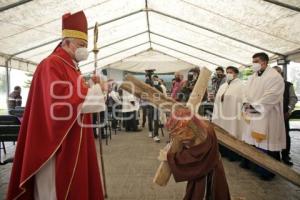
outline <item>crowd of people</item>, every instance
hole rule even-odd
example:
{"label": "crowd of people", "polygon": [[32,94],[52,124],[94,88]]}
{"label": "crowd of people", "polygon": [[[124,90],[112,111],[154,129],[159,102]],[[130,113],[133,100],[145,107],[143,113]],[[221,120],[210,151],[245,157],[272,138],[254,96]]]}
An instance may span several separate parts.
{"label": "crowd of people", "polygon": [[[256,147],[256,148],[277,160],[282,161],[288,165],[293,165],[290,156],[290,150],[291,142],[289,134],[289,117],[297,102],[297,98],[292,83],[283,80],[281,67],[276,66],[272,68],[268,65],[269,59],[268,55],[264,53],[258,53],[253,55],[253,75],[251,75],[245,85],[238,77],[239,71],[237,68],[230,66],[226,68],[226,81],[221,85],[216,93],[214,100],[213,122],[221,126],[236,138]],[[264,180],[271,180],[275,175],[267,170],[256,165],[245,158],[241,158],[236,154],[230,150],[220,145],[220,151],[222,155],[227,157],[232,161],[241,160],[240,167],[253,170]]]}
{"label": "crowd of people", "polygon": [[[289,133],[289,118],[298,100],[293,87],[293,84],[283,79],[283,74],[281,68],[277,66],[272,68],[268,66],[269,57],[264,53],[258,53],[253,56],[253,69],[254,73],[246,83],[239,78],[239,69],[233,66],[228,66],[224,71],[224,67],[217,67],[210,81],[210,89],[204,96],[203,101],[207,101],[214,104],[213,108],[212,121],[222,127],[239,140],[242,140],[249,144],[253,145],[278,160],[282,160],[286,165],[293,165],[290,157],[291,139]],[[105,108],[100,113],[100,123],[106,123],[109,115],[111,122],[112,129],[119,129],[124,128],[126,132],[138,132],[147,125],[149,138],[153,138],[155,142],[160,142],[159,129],[167,122],[166,114],[155,107],[145,100],[137,98],[131,94],[119,88],[117,83],[113,80],[109,80],[105,102]],[[150,75],[146,73],[145,82],[165,95],[170,97],[179,102],[187,102],[200,73],[200,68],[193,68],[188,72],[186,81],[182,72],[176,72],[172,81],[171,87],[168,88],[163,80],[156,75]],[[11,94],[8,102],[9,112],[21,105],[22,99],[20,86],[16,86]],[[221,154],[232,161],[241,160],[239,156],[232,151],[220,145]],[[244,159],[241,163],[241,167],[249,168],[249,161]],[[104,133],[104,126],[101,127],[101,134],[102,138],[107,137]],[[93,114],[94,124],[97,120],[97,113]],[[93,134],[97,137],[96,127]]]}
{"label": "crowd of people", "polygon": [[[109,79],[106,85],[97,74],[93,74],[89,83],[85,82],[78,66],[80,62],[87,59],[88,31],[87,19],[83,11],[71,14],[67,13],[62,16],[62,39],[51,54],[44,59],[37,67],[33,77],[26,106],[21,125],[6,199],[30,199],[104,199],[105,189],[101,180],[104,170],[99,168],[94,139],[92,125],[99,123],[106,124],[107,119],[111,118],[112,128],[124,128],[126,132],[140,131],[138,112],[142,109],[142,128],[148,123],[149,136],[156,142],[160,141],[159,130],[165,122],[166,114],[143,99],[138,99],[130,93],[120,89],[115,81]],[[245,85],[238,78],[239,71],[236,67],[230,66],[226,68],[226,76],[223,67],[218,67],[211,81],[211,86],[202,101],[214,102],[212,121],[221,126],[236,138],[254,146],[261,151],[289,165],[293,164],[290,158],[290,141],[288,119],[295,106],[297,99],[291,83],[284,81],[279,67],[272,68],[268,65],[269,59],[266,53],[258,53],[253,56],[253,74]],[[200,68],[194,68],[189,71],[186,81],[180,72],[175,73],[171,88],[167,88],[163,80],[156,75],[147,72],[145,82],[163,95],[169,95],[176,101],[183,103],[187,102],[200,74]],[[213,153],[203,157],[207,162],[206,166],[210,168],[217,166],[221,175],[215,176],[212,170],[208,176],[202,174],[201,168],[193,169],[200,178],[200,182],[192,176],[190,184],[197,182],[198,186],[189,185],[187,193],[196,198],[199,193],[202,200],[204,193],[208,197],[212,191],[206,188],[206,183],[210,186],[221,177],[221,190],[226,182],[219,157],[216,139],[212,133],[209,140],[214,141]],[[232,160],[241,160],[241,166],[245,168],[254,168],[263,180],[269,180],[273,178],[274,174],[252,163],[248,159],[238,157],[235,153],[224,147],[220,147],[221,153]],[[20,87],[16,87],[8,100],[9,109],[13,110],[20,105],[22,100]],[[103,127],[99,133],[95,127],[94,135],[100,134],[104,137]],[[190,167],[190,161],[183,157],[183,162],[188,162],[186,166]],[[226,193],[226,199],[230,199],[227,186]],[[201,148],[197,150],[197,155],[204,152]],[[199,190],[197,195],[191,194],[193,190]],[[190,153],[194,154],[195,148],[190,148]],[[219,195],[225,195],[224,191],[220,190]],[[217,165],[211,164],[212,158]],[[201,146],[207,151],[207,145]],[[198,128],[192,130],[201,132]]]}
{"label": "crowd of people", "polygon": [[[133,95],[124,90],[120,89],[118,84],[112,80],[108,80],[108,91],[105,96],[107,109],[101,113],[100,117],[106,113],[111,119],[113,129],[120,129],[124,128],[126,132],[138,132],[142,130],[141,128],[145,128],[146,122],[149,134],[149,138],[153,138],[155,142],[160,142],[159,133],[159,128],[162,127],[166,120],[165,114],[160,111],[153,105],[146,101],[142,99],[138,99]],[[145,82],[156,89],[163,94],[167,96],[167,89],[165,85],[163,80],[156,75],[152,76],[145,76]],[[104,128],[101,129],[102,138],[105,138],[104,132]],[[95,115],[94,120],[97,114],[93,114]],[[104,119],[106,118],[102,117]]]}
{"label": "crowd of people", "polygon": [[[242,141],[253,146],[277,160],[291,166],[293,163],[290,156],[291,140],[289,133],[289,118],[298,100],[293,87],[293,84],[283,79],[283,74],[281,68],[277,66],[273,67],[269,67],[269,58],[267,54],[262,52],[254,54],[252,58],[252,65],[253,75],[250,76],[247,81],[242,81],[239,77],[239,69],[233,66],[228,66],[225,70],[221,67],[216,68],[214,76],[211,78],[210,89],[204,96],[203,101],[213,103],[212,121],[223,128],[233,136]],[[184,80],[182,73],[176,71],[170,91],[170,96],[175,100],[183,103],[187,102],[199,75],[200,71],[199,68],[193,68],[188,73],[187,80]],[[240,167],[255,170],[262,180],[271,180],[275,175],[267,170],[260,167],[240,156],[226,147],[219,145],[220,154],[226,157],[231,161],[241,161]],[[200,108],[198,113],[202,114]]]}
{"label": "crowd of people", "polygon": [[[280,160],[289,165],[293,164],[290,157],[291,140],[289,134],[289,118],[298,100],[292,84],[282,78],[283,74],[281,68],[277,66],[272,68],[268,66],[269,57],[264,53],[258,53],[253,56],[253,68],[254,74],[251,76],[246,84],[239,78],[239,69],[229,65],[225,70],[221,67],[216,68],[215,73],[211,79],[211,88],[202,101],[214,102],[214,106],[212,118],[213,122],[221,126],[235,137],[257,147],[276,159]],[[108,80],[108,91],[106,97],[106,107],[100,114],[100,123],[104,123],[108,119],[106,114],[110,115],[112,122],[112,128],[115,129],[124,127],[126,132],[137,132],[142,130],[139,127],[139,118],[141,118],[141,128],[144,128],[147,120],[148,136],[156,142],[160,142],[159,133],[159,129],[166,121],[166,114],[159,110],[148,102],[142,99],[138,99],[128,92],[118,88],[117,83],[112,80]],[[163,80],[158,77],[158,75],[150,76],[146,74],[145,78],[145,82],[167,96],[168,95],[178,102],[187,102],[199,75],[201,69],[197,68],[193,68],[188,73],[185,81],[182,72],[176,72],[170,88],[167,88]],[[21,106],[22,99],[20,86],[16,86],[13,91],[9,96],[8,104],[9,112],[12,112],[17,106]],[[232,161],[240,159],[238,155],[226,148],[220,145],[220,150],[222,155],[227,157]],[[248,161],[244,160],[240,166],[248,168],[249,166]],[[102,139],[106,137],[104,133],[104,128],[101,128]],[[94,124],[97,120],[97,114],[94,113]],[[94,133],[97,138],[96,129],[94,127]]]}

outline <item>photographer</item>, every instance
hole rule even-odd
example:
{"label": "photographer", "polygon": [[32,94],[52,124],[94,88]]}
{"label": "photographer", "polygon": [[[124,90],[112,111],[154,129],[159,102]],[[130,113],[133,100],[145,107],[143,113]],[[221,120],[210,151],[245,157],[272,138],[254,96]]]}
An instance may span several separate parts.
{"label": "photographer", "polygon": [[192,92],[197,80],[200,73],[200,69],[196,67],[192,69],[188,72],[188,79],[184,84],[180,92],[180,94],[178,98],[180,102],[187,102]]}

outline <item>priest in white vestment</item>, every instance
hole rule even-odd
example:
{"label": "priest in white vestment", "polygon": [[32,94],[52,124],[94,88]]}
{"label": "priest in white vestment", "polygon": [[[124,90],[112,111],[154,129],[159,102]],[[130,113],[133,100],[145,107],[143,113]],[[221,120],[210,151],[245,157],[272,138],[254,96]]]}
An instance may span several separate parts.
{"label": "priest in white vestment", "polygon": [[138,128],[138,118],[137,113],[139,109],[139,102],[136,98],[135,96],[124,90],[122,90],[122,103],[123,121],[126,132],[136,132],[141,130],[139,129]]}
{"label": "priest in white vestment", "polygon": [[227,131],[233,136],[241,140],[243,132],[245,128],[245,123],[241,115],[242,114],[241,109],[243,103],[244,91],[245,86],[239,78],[237,77],[239,72],[237,68],[231,66],[226,68],[226,81],[219,89],[216,96],[214,105],[213,118],[212,117],[213,122],[221,127]]}
{"label": "priest in white vestment", "polygon": [[[241,108],[243,103],[244,91],[245,86],[242,81],[238,77],[239,71],[236,67],[230,66],[226,68],[226,82],[220,86],[215,98],[213,114],[212,121],[227,131],[233,136],[240,140],[242,139],[243,132],[245,131],[245,122],[242,116]],[[221,145],[220,147],[220,151],[222,155],[228,157],[232,161],[238,160],[239,156],[225,147]]]}
{"label": "priest in white vestment", "polygon": [[[245,92],[245,96],[243,109],[245,118],[248,123],[247,132],[243,136],[243,140],[247,143],[253,145],[279,161],[280,160],[280,156],[279,152],[283,149],[285,149],[286,144],[283,108],[283,103],[284,81],[282,77],[275,70],[268,66],[269,59],[267,54],[263,53],[258,53],[253,56],[253,68],[254,74],[249,79],[246,85]],[[259,170],[262,179],[269,179],[275,176],[265,170]]]}

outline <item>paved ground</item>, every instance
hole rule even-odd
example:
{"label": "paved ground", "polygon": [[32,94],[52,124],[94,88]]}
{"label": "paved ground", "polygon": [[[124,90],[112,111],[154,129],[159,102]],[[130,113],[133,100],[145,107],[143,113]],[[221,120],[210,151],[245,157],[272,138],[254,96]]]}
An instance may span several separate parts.
{"label": "paved ground", "polygon": [[[161,143],[157,144],[147,137],[147,131],[136,133],[130,133],[118,132],[117,135],[113,135],[112,139],[107,146],[103,145],[108,194],[109,200],[142,200],[146,199],[153,200],[169,200],[182,199],[185,188],[185,183],[176,183],[172,180],[166,187],[158,187],[152,183],[152,178],[159,163],[156,159],[159,149],[165,145],[166,138],[162,138]],[[295,186],[279,177],[270,182],[264,182],[257,178],[254,173],[240,168],[237,162],[233,162],[223,159],[227,178],[229,184],[232,197],[250,200],[277,200],[290,199],[288,200],[300,199],[300,188]],[[292,132],[292,157],[295,164],[294,167],[300,173],[300,132]],[[0,199],[4,199],[7,187],[11,166],[10,164],[4,166],[0,166]],[[9,152],[8,156],[12,155],[14,151],[14,146],[10,143],[6,144]]]}

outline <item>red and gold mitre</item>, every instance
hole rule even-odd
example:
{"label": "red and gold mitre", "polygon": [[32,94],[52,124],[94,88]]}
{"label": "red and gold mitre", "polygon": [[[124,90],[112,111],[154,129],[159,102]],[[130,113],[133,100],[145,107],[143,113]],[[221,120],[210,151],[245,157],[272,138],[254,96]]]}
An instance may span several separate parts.
{"label": "red and gold mitre", "polygon": [[88,41],[88,36],[87,31],[88,33],[88,28],[87,19],[83,11],[79,11],[79,12],[72,14],[68,13],[63,15],[62,18],[62,37],[65,38],[75,38],[82,39],[86,41]]}

